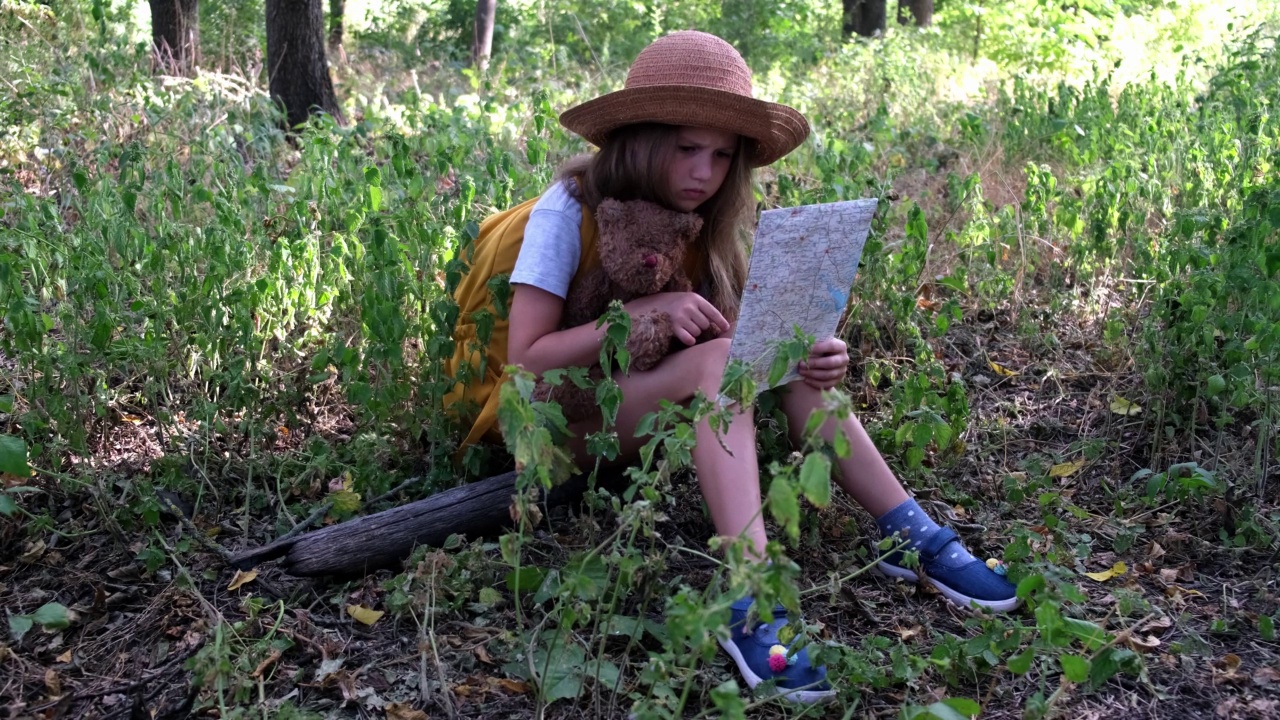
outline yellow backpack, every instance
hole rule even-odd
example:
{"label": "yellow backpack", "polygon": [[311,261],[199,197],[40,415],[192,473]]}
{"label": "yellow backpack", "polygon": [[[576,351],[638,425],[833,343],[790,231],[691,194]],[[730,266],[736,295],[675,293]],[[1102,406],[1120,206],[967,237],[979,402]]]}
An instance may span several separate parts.
{"label": "yellow backpack", "polygon": [[[445,407],[462,422],[472,424],[460,447],[465,448],[483,440],[501,441],[497,426],[498,389],[507,378],[504,369],[507,363],[509,291],[503,288],[515,266],[529,217],[538,198],[533,199],[485,219],[481,224],[478,237],[467,250],[469,267],[454,295],[460,311],[454,333],[455,348],[453,356],[446,364],[446,371],[456,382],[454,389],[444,397]],[[596,249],[597,229],[593,214],[584,205],[581,229],[581,261],[574,279],[599,263]]]}
{"label": "yellow backpack", "polygon": [[[529,217],[538,197],[483,220],[476,240],[464,251],[469,266],[454,295],[460,311],[454,332],[455,350],[445,369],[457,384],[444,398],[444,407],[469,429],[461,445],[462,450],[481,441],[502,442],[497,424],[498,390],[508,377],[505,372],[509,332],[508,316],[510,296],[508,281],[516,263]],[[598,229],[593,213],[584,205],[582,209],[580,263],[572,282],[599,265],[597,246]],[[699,252],[689,252],[686,258],[686,268],[697,287],[701,258]]]}

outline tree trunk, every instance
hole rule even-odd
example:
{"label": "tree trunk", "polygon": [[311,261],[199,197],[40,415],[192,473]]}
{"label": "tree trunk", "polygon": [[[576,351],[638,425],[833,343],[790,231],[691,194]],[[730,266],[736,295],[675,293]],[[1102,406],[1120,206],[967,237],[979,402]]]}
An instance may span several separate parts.
{"label": "tree trunk", "polygon": [[[474,538],[510,524],[512,499],[515,490],[516,472],[506,473],[443,491],[424,499],[248,550],[231,557],[231,564],[240,569],[250,569],[265,561],[281,558],[280,566],[286,573],[296,576],[353,576],[396,565],[418,545],[439,546],[452,534]],[[547,507],[569,504],[581,499],[587,487],[587,476],[577,475],[545,494]],[[621,472],[607,472],[597,478],[602,487],[623,487]]]}
{"label": "tree trunk", "polygon": [[199,63],[198,0],[149,0],[152,23],[153,53],[153,67],[158,70],[167,71],[177,74],[185,74]]}
{"label": "tree trunk", "polygon": [[934,0],[909,0],[909,4],[912,15],[915,21],[915,25],[919,27],[926,27],[931,26],[934,12]]}
{"label": "tree trunk", "polygon": [[342,52],[344,29],[345,0],[330,0],[329,7],[328,46],[329,52],[337,54]]}
{"label": "tree trunk", "polygon": [[473,30],[472,59],[472,66],[476,68],[481,72],[485,72],[491,53],[497,0],[477,0],[475,20]]}
{"label": "tree trunk", "polygon": [[269,86],[270,96],[286,110],[288,126],[293,127],[305,121],[311,114],[321,112],[330,114],[340,124],[345,124],[330,76],[325,53],[323,8],[320,0],[266,0],[265,6]]}
{"label": "tree trunk", "polygon": [[855,33],[864,37],[873,37],[884,32],[886,27],[886,0],[842,0],[843,12],[843,36],[847,39]]}

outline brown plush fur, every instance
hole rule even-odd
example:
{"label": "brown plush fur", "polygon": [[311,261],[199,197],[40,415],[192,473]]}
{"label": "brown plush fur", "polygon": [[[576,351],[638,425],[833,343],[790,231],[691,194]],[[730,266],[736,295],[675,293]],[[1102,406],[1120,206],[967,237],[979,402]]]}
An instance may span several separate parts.
{"label": "brown plush fur", "polygon": [[[571,286],[565,301],[562,326],[567,328],[597,321],[614,299],[625,302],[660,292],[688,292],[694,288],[683,268],[687,247],[697,239],[703,220],[695,213],[679,213],[646,201],[621,202],[606,198],[596,209],[596,218],[599,231],[598,249],[601,265],[586,274]],[[670,318],[665,312],[652,311],[634,317],[626,347],[631,356],[631,368],[642,371],[651,369],[669,353],[674,336]],[[593,391],[579,388],[567,379],[557,388],[539,382],[534,398],[553,400],[560,404],[567,420],[573,422],[590,417],[598,411]],[[591,378],[598,381],[604,374],[597,364],[591,370]]]}

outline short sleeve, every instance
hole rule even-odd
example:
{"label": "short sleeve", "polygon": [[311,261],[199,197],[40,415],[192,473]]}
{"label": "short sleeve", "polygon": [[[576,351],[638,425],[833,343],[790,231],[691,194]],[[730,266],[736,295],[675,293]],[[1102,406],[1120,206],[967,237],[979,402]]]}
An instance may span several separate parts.
{"label": "short sleeve", "polygon": [[571,195],[566,183],[559,181],[550,186],[534,206],[526,226],[522,243],[510,281],[513,284],[527,284],[565,298],[580,261],[582,209],[580,202]]}

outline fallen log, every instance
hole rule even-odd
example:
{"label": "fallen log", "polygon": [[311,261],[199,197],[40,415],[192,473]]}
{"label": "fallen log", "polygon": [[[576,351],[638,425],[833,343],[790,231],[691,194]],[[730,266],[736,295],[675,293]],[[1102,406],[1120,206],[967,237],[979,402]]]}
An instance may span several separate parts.
{"label": "fallen log", "polygon": [[[245,571],[271,559],[281,558],[280,567],[291,576],[353,576],[396,565],[419,545],[439,546],[452,534],[475,537],[511,524],[509,509],[515,489],[516,472],[512,471],[440,492],[424,499],[299,535],[245,551],[231,557],[232,567]],[[547,507],[569,504],[581,498],[587,488],[587,475],[577,475],[546,493],[543,501]]]}

